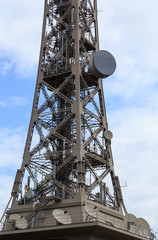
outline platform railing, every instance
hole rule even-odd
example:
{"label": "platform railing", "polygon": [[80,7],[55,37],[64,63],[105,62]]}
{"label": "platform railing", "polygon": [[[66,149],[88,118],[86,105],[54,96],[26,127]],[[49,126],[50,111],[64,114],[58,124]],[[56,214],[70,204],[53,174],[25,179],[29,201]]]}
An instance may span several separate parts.
{"label": "platform railing", "polygon": [[[84,223],[86,224],[92,222],[98,222],[105,225],[110,228],[112,227],[116,230],[122,230],[126,232],[130,232],[138,236],[139,235],[144,237],[148,239],[150,239],[149,235],[145,236],[143,233],[141,234],[139,230],[139,226],[134,226],[130,229],[128,229],[123,220],[117,217],[104,213],[99,212],[97,215],[95,211],[93,212],[89,212],[89,214],[88,215],[85,211],[83,214],[75,212],[73,212],[69,213],[70,219],[69,218],[67,222],[66,220],[66,216],[65,215],[64,221],[64,225],[72,225]],[[56,220],[52,214],[48,216],[46,212],[45,216],[44,214],[37,215],[35,218],[28,222],[27,230],[28,229],[34,229],[54,227],[61,226],[62,223]],[[0,231],[4,232],[5,231],[12,231],[21,230],[16,227],[16,221],[13,221],[5,219],[5,220],[1,221],[0,226]],[[154,240],[158,240],[158,236],[156,232],[152,231],[155,236]],[[60,215],[58,219],[62,219],[64,215]],[[22,217],[25,218],[25,216]]]}

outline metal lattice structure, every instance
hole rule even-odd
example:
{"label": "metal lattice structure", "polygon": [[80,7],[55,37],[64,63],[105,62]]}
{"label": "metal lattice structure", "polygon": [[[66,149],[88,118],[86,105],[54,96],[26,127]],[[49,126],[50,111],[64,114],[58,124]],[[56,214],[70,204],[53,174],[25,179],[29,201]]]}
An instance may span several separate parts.
{"label": "metal lattice structure", "polygon": [[[60,202],[65,199],[73,199],[78,195],[82,206],[85,199],[117,211],[122,214],[123,210],[126,214],[126,209],[123,202],[119,180],[114,171],[114,166],[111,148],[111,138],[107,137],[109,133],[106,115],[102,83],[101,79],[88,72],[90,58],[99,50],[97,11],[97,0],[45,0],[45,5],[41,47],[37,80],[33,105],[32,114],[23,157],[22,166],[17,172],[12,192],[12,201],[11,210],[16,206],[21,207],[34,206],[32,211],[29,210],[24,216],[29,223],[49,202]],[[107,187],[109,182],[111,187]]]}

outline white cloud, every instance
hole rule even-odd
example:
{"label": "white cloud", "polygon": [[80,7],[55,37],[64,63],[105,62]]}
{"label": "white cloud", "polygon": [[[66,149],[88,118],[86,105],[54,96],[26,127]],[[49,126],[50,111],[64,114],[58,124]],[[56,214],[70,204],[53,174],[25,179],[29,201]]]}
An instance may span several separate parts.
{"label": "white cloud", "polygon": [[17,0],[13,1],[9,0],[1,0],[0,3],[0,51],[1,59],[7,59],[8,65],[14,65],[14,73],[20,73],[22,78],[22,76],[25,77],[34,73],[32,72],[37,64],[38,60],[40,43],[40,39],[42,22],[43,6],[44,4],[42,0],[38,0],[30,1],[32,0],[25,1]]}
{"label": "white cloud", "polygon": [[114,96],[118,96],[127,99],[133,98],[137,92],[142,90],[142,88],[154,88],[157,81],[157,68],[158,50],[157,52],[158,33],[156,30],[156,23],[158,20],[157,10],[158,6],[158,2],[155,0],[151,0],[150,2],[141,0],[134,0],[124,1],[126,0],[116,1],[115,0],[98,1],[99,8],[101,11],[99,12],[100,36],[101,48],[105,48],[113,53],[117,61],[116,80],[106,84],[108,88],[108,93]]}
{"label": "white cloud", "polygon": [[7,204],[9,201],[11,194],[11,190],[13,185],[14,179],[13,177],[5,175],[1,175],[3,176],[0,176],[0,183],[1,181],[0,190],[0,219],[5,209]]}
{"label": "white cloud", "polygon": [[129,109],[117,110],[113,112],[110,112],[109,117],[110,117],[109,122],[114,135],[114,138],[112,142],[112,146],[116,171],[119,176],[121,180],[122,186],[126,181],[129,187],[123,190],[125,203],[128,211],[134,214],[139,217],[143,217],[147,219],[152,227],[156,230],[157,222],[157,218],[158,206],[157,202],[158,196],[157,186],[158,178],[157,172],[158,166],[158,149],[157,145],[158,141],[158,129],[157,125],[158,119],[158,107],[156,110],[153,108],[138,108],[137,107]]}
{"label": "white cloud", "polygon": [[155,0],[148,1],[140,0],[122,0],[118,1],[112,0],[98,0],[100,31],[100,43],[101,49],[105,49],[109,51],[115,56],[117,63],[117,69],[115,75],[107,79],[103,80],[105,95],[105,99],[108,104],[107,107],[109,125],[113,132],[114,136],[112,143],[116,174],[120,175],[121,185],[129,184],[127,188],[123,188],[124,198],[127,210],[139,217],[143,217],[148,220],[152,228],[158,231],[157,219],[158,205],[157,201],[158,197],[157,185],[158,179],[157,171],[158,167],[158,162],[157,158],[158,154],[158,96],[158,67],[157,63],[158,55],[157,46],[158,38],[158,33],[156,30],[156,25],[158,21],[157,8],[158,10],[158,2]]}
{"label": "white cloud", "polygon": [[6,107],[7,105],[5,101],[0,101],[0,107]]}
{"label": "white cloud", "polygon": [[12,107],[23,106],[28,104],[29,102],[29,100],[28,99],[24,97],[14,96],[10,96],[9,99],[5,100],[1,100],[0,103],[0,107],[8,107],[6,108]]}
{"label": "white cloud", "polygon": [[29,102],[27,98],[15,96],[13,96],[11,97],[12,105],[17,106],[22,106],[28,104]]}
{"label": "white cloud", "polygon": [[11,169],[15,169],[20,167],[22,159],[22,155],[24,147],[26,132],[24,128],[14,129],[4,129],[0,128],[0,167]]}
{"label": "white cloud", "polygon": [[25,142],[26,138],[26,130],[23,128],[12,129],[4,128],[6,129],[0,128],[0,219],[10,198],[11,194],[11,190],[14,182],[14,178],[16,173],[16,170],[20,168],[22,161],[22,156]]}
{"label": "white cloud", "polygon": [[12,68],[13,67],[12,64],[7,61],[1,61],[0,64],[0,72],[4,75],[6,75],[8,71],[10,71]]}

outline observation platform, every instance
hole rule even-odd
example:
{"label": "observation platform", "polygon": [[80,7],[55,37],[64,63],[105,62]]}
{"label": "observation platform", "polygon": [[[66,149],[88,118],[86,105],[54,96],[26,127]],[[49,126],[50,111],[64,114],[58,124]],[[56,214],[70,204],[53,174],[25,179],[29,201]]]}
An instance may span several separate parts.
{"label": "observation platform", "polygon": [[134,234],[124,230],[116,228],[112,226],[105,224],[95,221],[97,222],[92,222],[73,224],[65,225],[61,225],[50,227],[45,227],[30,229],[22,230],[10,231],[0,232],[0,240],[46,240],[50,239],[55,240],[59,239],[62,240],[76,240],[80,239],[85,240],[93,239],[100,240],[104,239],[105,240],[143,240],[148,239],[141,236],[137,235]]}

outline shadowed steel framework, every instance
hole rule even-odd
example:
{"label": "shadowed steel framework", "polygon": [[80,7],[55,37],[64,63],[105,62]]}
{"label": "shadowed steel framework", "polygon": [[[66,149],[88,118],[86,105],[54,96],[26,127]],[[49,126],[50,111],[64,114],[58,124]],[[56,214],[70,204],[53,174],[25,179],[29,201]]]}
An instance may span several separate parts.
{"label": "shadowed steel framework", "polygon": [[[89,237],[91,232],[100,239],[99,231],[103,233],[104,239],[143,239],[134,230],[129,233],[128,228],[124,224],[124,216],[127,212],[123,200],[119,179],[115,174],[111,146],[112,133],[108,129],[104,99],[102,81],[94,63],[99,58],[104,60],[105,55],[110,56],[99,50],[97,11],[97,0],[45,0],[42,37],[37,80],[36,85],[31,118],[21,168],[17,172],[9,203],[1,220],[3,224],[0,239],[20,239],[25,235],[31,239],[48,239],[52,239],[63,236],[70,236],[76,239],[75,230]],[[49,234],[45,227],[51,228]],[[83,229],[87,226],[87,234]],[[44,237],[41,231],[45,232]],[[57,230],[61,229],[60,234]]]}

